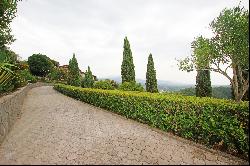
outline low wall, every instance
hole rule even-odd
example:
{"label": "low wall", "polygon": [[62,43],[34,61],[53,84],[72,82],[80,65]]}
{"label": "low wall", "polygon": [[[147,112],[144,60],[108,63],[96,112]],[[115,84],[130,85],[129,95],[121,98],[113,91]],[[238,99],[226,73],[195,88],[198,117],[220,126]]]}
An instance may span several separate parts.
{"label": "low wall", "polygon": [[4,96],[0,98],[0,144],[1,144],[8,133],[15,122],[18,116],[20,116],[23,103],[24,99],[27,94],[27,92],[31,89],[35,87],[50,85],[52,84],[44,83],[39,83],[41,82],[33,84],[28,84],[27,86],[23,87],[16,91],[8,95]]}

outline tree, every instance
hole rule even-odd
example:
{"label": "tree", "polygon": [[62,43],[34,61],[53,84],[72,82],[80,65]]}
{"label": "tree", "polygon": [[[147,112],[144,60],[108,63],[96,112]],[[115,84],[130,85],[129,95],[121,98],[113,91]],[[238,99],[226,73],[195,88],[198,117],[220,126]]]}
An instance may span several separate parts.
{"label": "tree", "polygon": [[195,90],[197,98],[198,97],[211,97],[212,95],[212,91],[210,75],[210,71],[208,70],[203,70],[203,68],[208,68],[210,64],[209,65],[209,61],[203,59],[204,53],[205,52],[203,48],[206,48],[206,45],[209,44],[207,40],[206,40],[201,36],[202,37],[198,37],[195,41],[192,42],[193,53],[195,58],[195,67],[197,72],[196,81],[196,86]]}
{"label": "tree", "polygon": [[89,66],[88,65],[88,70],[86,71],[85,76],[83,79],[82,83],[82,87],[87,88],[92,88],[94,84],[94,78],[91,71]]}
{"label": "tree", "polygon": [[52,59],[50,59],[53,64],[55,67],[59,67],[60,64],[58,64],[60,63]]}
{"label": "tree", "polygon": [[7,44],[11,44],[14,40],[13,36],[11,35],[11,31],[10,24],[15,16],[17,9],[17,4],[18,0],[1,0],[0,3],[0,49],[3,49]]}
{"label": "tree", "polygon": [[[200,54],[195,54],[190,58],[189,57],[179,62],[180,70],[192,71],[195,65],[193,65],[198,63],[202,70],[207,70],[217,72],[225,76],[230,82],[233,88],[234,97],[237,102],[240,102],[249,87],[249,73],[246,78],[243,75],[249,72],[249,62],[248,64],[249,57],[249,11],[239,6],[230,9],[224,9],[217,18],[216,18],[210,23],[210,27],[214,35],[212,38],[208,39],[199,36],[198,49],[195,50]],[[233,72],[233,76],[230,76],[230,74],[227,70],[231,68]],[[197,61],[196,55],[203,61]],[[209,61],[209,66],[204,65]]]}
{"label": "tree", "polygon": [[34,54],[28,58],[28,62],[29,68],[32,74],[37,76],[41,76],[43,77],[47,75],[52,70],[53,66],[52,61],[51,63],[50,58],[45,55],[43,55],[39,53],[40,54]]}
{"label": "tree", "polygon": [[153,93],[154,92],[158,92],[157,83],[156,75],[156,71],[154,67],[154,63],[153,58],[151,52],[148,58],[147,70],[146,75],[146,91]]}
{"label": "tree", "polygon": [[132,53],[130,47],[129,41],[128,40],[126,36],[124,40],[124,44],[123,49],[124,47],[123,54],[123,59],[121,67],[121,71],[122,83],[127,82],[135,82],[135,69],[134,71],[135,65],[134,67]]}
{"label": "tree", "polygon": [[68,84],[74,86],[80,86],[81,84],[81,82],[80,69],[79,70],[77,59],[76,60],[75,55],[74,53],[72,59],[70,59],[69,64],[69,68],[68,66],[69,71]]}
{"label": "tree", "polygon": [[212,90],[210,76],[210,71],[206,70],[197,70],[196,82],[196,86],[195,90],[197,98],[198,97],[212,97]]}

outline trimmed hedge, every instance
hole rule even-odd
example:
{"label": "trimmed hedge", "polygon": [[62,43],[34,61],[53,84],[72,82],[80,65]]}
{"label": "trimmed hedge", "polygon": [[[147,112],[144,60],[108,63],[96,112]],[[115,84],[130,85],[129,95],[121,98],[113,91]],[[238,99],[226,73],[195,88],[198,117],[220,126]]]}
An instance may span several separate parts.
{"label": "trimmed hedge", "polygon": [[154,94],[146,92],[133,92],[114,90],[107,90],[83,88],[75,87],[61,84],[57,84],[53,87],[62,93],[66,95],[93,105],[110,110],[117,113],[150,125],[175,134],[182,137],[204,144],[210,147],[216,148],[230,153],[235,155],[239,155],[244,157],[248,157],[249,143],[248,119],[249,117],[249,102],[242,102],[239,104],[231,100],[208,98],[201,98],[190,96],[185,96],[172,94],[166,95],[158,93]]}

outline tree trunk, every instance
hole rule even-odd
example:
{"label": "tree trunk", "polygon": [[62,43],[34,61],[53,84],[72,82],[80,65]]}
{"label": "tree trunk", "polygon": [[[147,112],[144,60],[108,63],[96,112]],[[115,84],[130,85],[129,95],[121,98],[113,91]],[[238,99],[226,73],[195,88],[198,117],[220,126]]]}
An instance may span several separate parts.
{"label": "tree trunk", "polygon": [[[243,71],[238,65],[234,65],[233,68],[233,78],[231,83],[233,91],[235,101],[237,102],[241,102],[243,98],[243,97],[248,98],[249,81],[249,72],[247,70]],[[245,97],[246,96],[248,97]]]}

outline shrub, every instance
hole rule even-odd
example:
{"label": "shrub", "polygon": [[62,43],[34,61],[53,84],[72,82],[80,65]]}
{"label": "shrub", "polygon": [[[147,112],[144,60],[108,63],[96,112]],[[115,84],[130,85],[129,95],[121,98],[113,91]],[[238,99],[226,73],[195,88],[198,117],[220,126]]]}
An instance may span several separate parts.
{"label": "shrub", "polygon": [[68,78],[68,71],[62,68],[59,68],[57,67],[53,69],[52,70],[48,75],[47,77],[52,81],[52,80],[58,82],[65,82],[65,84]]}
{"label": "shrub", "polygon": [[94,88],[98,89],[102,89],[111,90],[116,88],[112,85],[111,81],[107,80],[101,80],[94,83]]}
{"label": "shrub", "polygon": [[23,78],[24,78],[26,82],[33,83],[37,82],[37,78],[31,74],[29,70],[27,69],[19,71],[19,75]]}
{"label": "shrub", "polygon": [[120,90],[127,91],[144,91],[144,89],[140,83],[132,82],[125,82],[121,84],[120,85],[118,89]]}
{"label": "shrub", "polygon": [[34,54],[28,58],[28,63],[30,70],[33,75],[40,76],[45,76],[51,71],[53,67],[53,63],[51,62],[50,58],[45,55],[39,54]]}
{"label": "shrub", "polygon": [[200,98],[192,96],[186,96],[170,94],[170,95],[156,93],[154,94],[146,92],[130,92],[115,90],[107,90],[82,88],[59,84],[55,84],[54,88],[64,94],[74,98],[117,113],[161,129],[165,131],[168,131],[180,136],[206,145],[210,147],[219,147],[223,150],[235,154],[236,152],[242,156],[248,157],[249,143],[248,119],[249,115],[249,102],[242,102],[239,104],[230,100],[207,98],[209,97]]}

